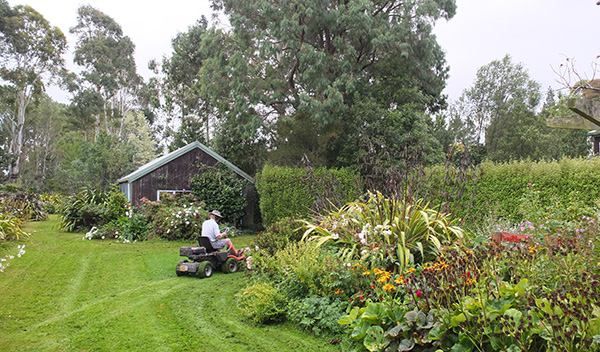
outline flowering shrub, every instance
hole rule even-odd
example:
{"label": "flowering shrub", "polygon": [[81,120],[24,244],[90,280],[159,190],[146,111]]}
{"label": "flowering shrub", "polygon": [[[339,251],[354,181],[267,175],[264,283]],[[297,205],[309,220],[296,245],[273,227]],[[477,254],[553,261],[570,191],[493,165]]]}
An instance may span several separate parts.
{"label": "flowering shrub", "polygon": [[153,221],[153,230],[155,235],[169,240],[184,239],[195,239],[201,235],[201,231],[202,223],[208,219],[208,212],[204,210],[201,204],[191,203],[177,203],[173,205],[162,208],[157,212]]}
{"label": "flowering shrub", "polygon": [[64,201],[63,197],[59,194],[44,193],[40,196],[40,200],[42,201],[43,206],[48,214],[54,214],[58,213],[59,210]]}

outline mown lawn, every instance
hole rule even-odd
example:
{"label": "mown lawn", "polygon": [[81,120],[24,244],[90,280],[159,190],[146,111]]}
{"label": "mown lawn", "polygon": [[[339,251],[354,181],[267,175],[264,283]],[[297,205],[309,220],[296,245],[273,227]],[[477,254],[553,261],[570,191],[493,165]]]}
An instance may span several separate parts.
{"label": "mown lawn", "polygon": [[[244,273],[226,274],[217,271],[211,278],[176,277],[174,268],[180,258],[178,248],[189,243],[156,241],[128,244],[117,243],[112,240],[82,240],[83,234],[58,232],[56,216],[49,221],[28,223],[25,230],[32,233],[32,237],[24,242],[26,253],[20,258],[13,259],[7,270],[0,274],[0,351],[245,351],[340,351],[339,347],[330,345],[327,338],[318,338],[286,324],[257,326],[242,318],[235,296],[244,286],[248,278]],[[234,239],[235,244],[248,245],[252,238],[243,236]]]}

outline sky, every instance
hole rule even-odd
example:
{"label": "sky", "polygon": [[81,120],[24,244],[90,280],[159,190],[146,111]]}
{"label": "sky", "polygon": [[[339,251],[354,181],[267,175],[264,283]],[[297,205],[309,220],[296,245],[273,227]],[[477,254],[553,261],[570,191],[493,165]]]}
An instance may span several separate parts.
{"label": "sky", "polygon": [[[575,67],[580,74],[591,77],[593,73],[593,64],[600,53],[600,43],[597,35],[600,18],[600,6],[596,5],[597,0],[457,0],[457,14],[451,19],[437,21],[434,31],[440,45],[445,52],[450,74],[444,93],[452,100],[457,99],[463,91],[473,85],[478,68],[510,54],[514,63],[520,63],[528,70],[530,77],[540,83],[544,91],[549,87],[557,90],[563,87],[556,72],[567,58],[575,61]],[[72,62],[72,50],[76,39],[67,32],[76,24],[76,11],[80,5],[89,4],[115,19],[121,26],[125,35],[129,36],[137,47],[135,55],[138,73],[147,79],[153,75],[147,67],[149,61],[171,55],[171,41],[177,33],[184,32],[203,15],[210,19],[211,15],[209,0],[173,0],[169,2],[152,0],[52,0],[8,0],[10,5],[26,4],[40,12],[53,26],[57,26],[67,35],[70,51],[65,58],[69,69],[75,70],[76,66]],[[54,87],[47,91],[57,100],[68,103],[68,96]]]}

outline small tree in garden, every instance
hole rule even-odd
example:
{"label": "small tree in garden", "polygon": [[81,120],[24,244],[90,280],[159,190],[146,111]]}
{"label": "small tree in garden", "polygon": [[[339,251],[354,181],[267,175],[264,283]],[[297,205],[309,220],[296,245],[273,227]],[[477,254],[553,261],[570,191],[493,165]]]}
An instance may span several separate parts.
{"label": "small tree in garden", "polygon": [[221,163],[216,166],[203,166],[199,174],[193,177],[192,182],[192,194],[205,204],[206,209],[211,210],[218,210],[222,212],[226,219],[235,222],[239,221],[242,217],[247,204],[244,191],[247,181],[241,179],[230,169]]}

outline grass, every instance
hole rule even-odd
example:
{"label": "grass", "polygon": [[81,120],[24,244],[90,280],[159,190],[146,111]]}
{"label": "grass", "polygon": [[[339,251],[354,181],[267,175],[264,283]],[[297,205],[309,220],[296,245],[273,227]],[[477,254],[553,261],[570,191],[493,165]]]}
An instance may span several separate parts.
{"label": "grass", "polygon": [[[0,351],[213,351],[217,350],[272,351],[340,351],[339,347],[330,345],[328,339],[315,337],[288,324],[258,326],[243,318],[237,305],[235,295],[245,286],[248,279],[244,273],[226,274],[215,272],[211,278],[176,277],[175,266],[180,257],[178,247],[190,243],[157,241],[123,244],[110,240],[82,240],[83,234],[58,232],[56,216],[48,221],[27,223],[25,230],[33,235],[24,242],[26,253],[20,258],[14,258],[6,271],[0,274]],[[241,247],[251,243],[251,236],[234,238],[234,244]],[[8,249],[4,246],[0,251],[1,258]]]}

